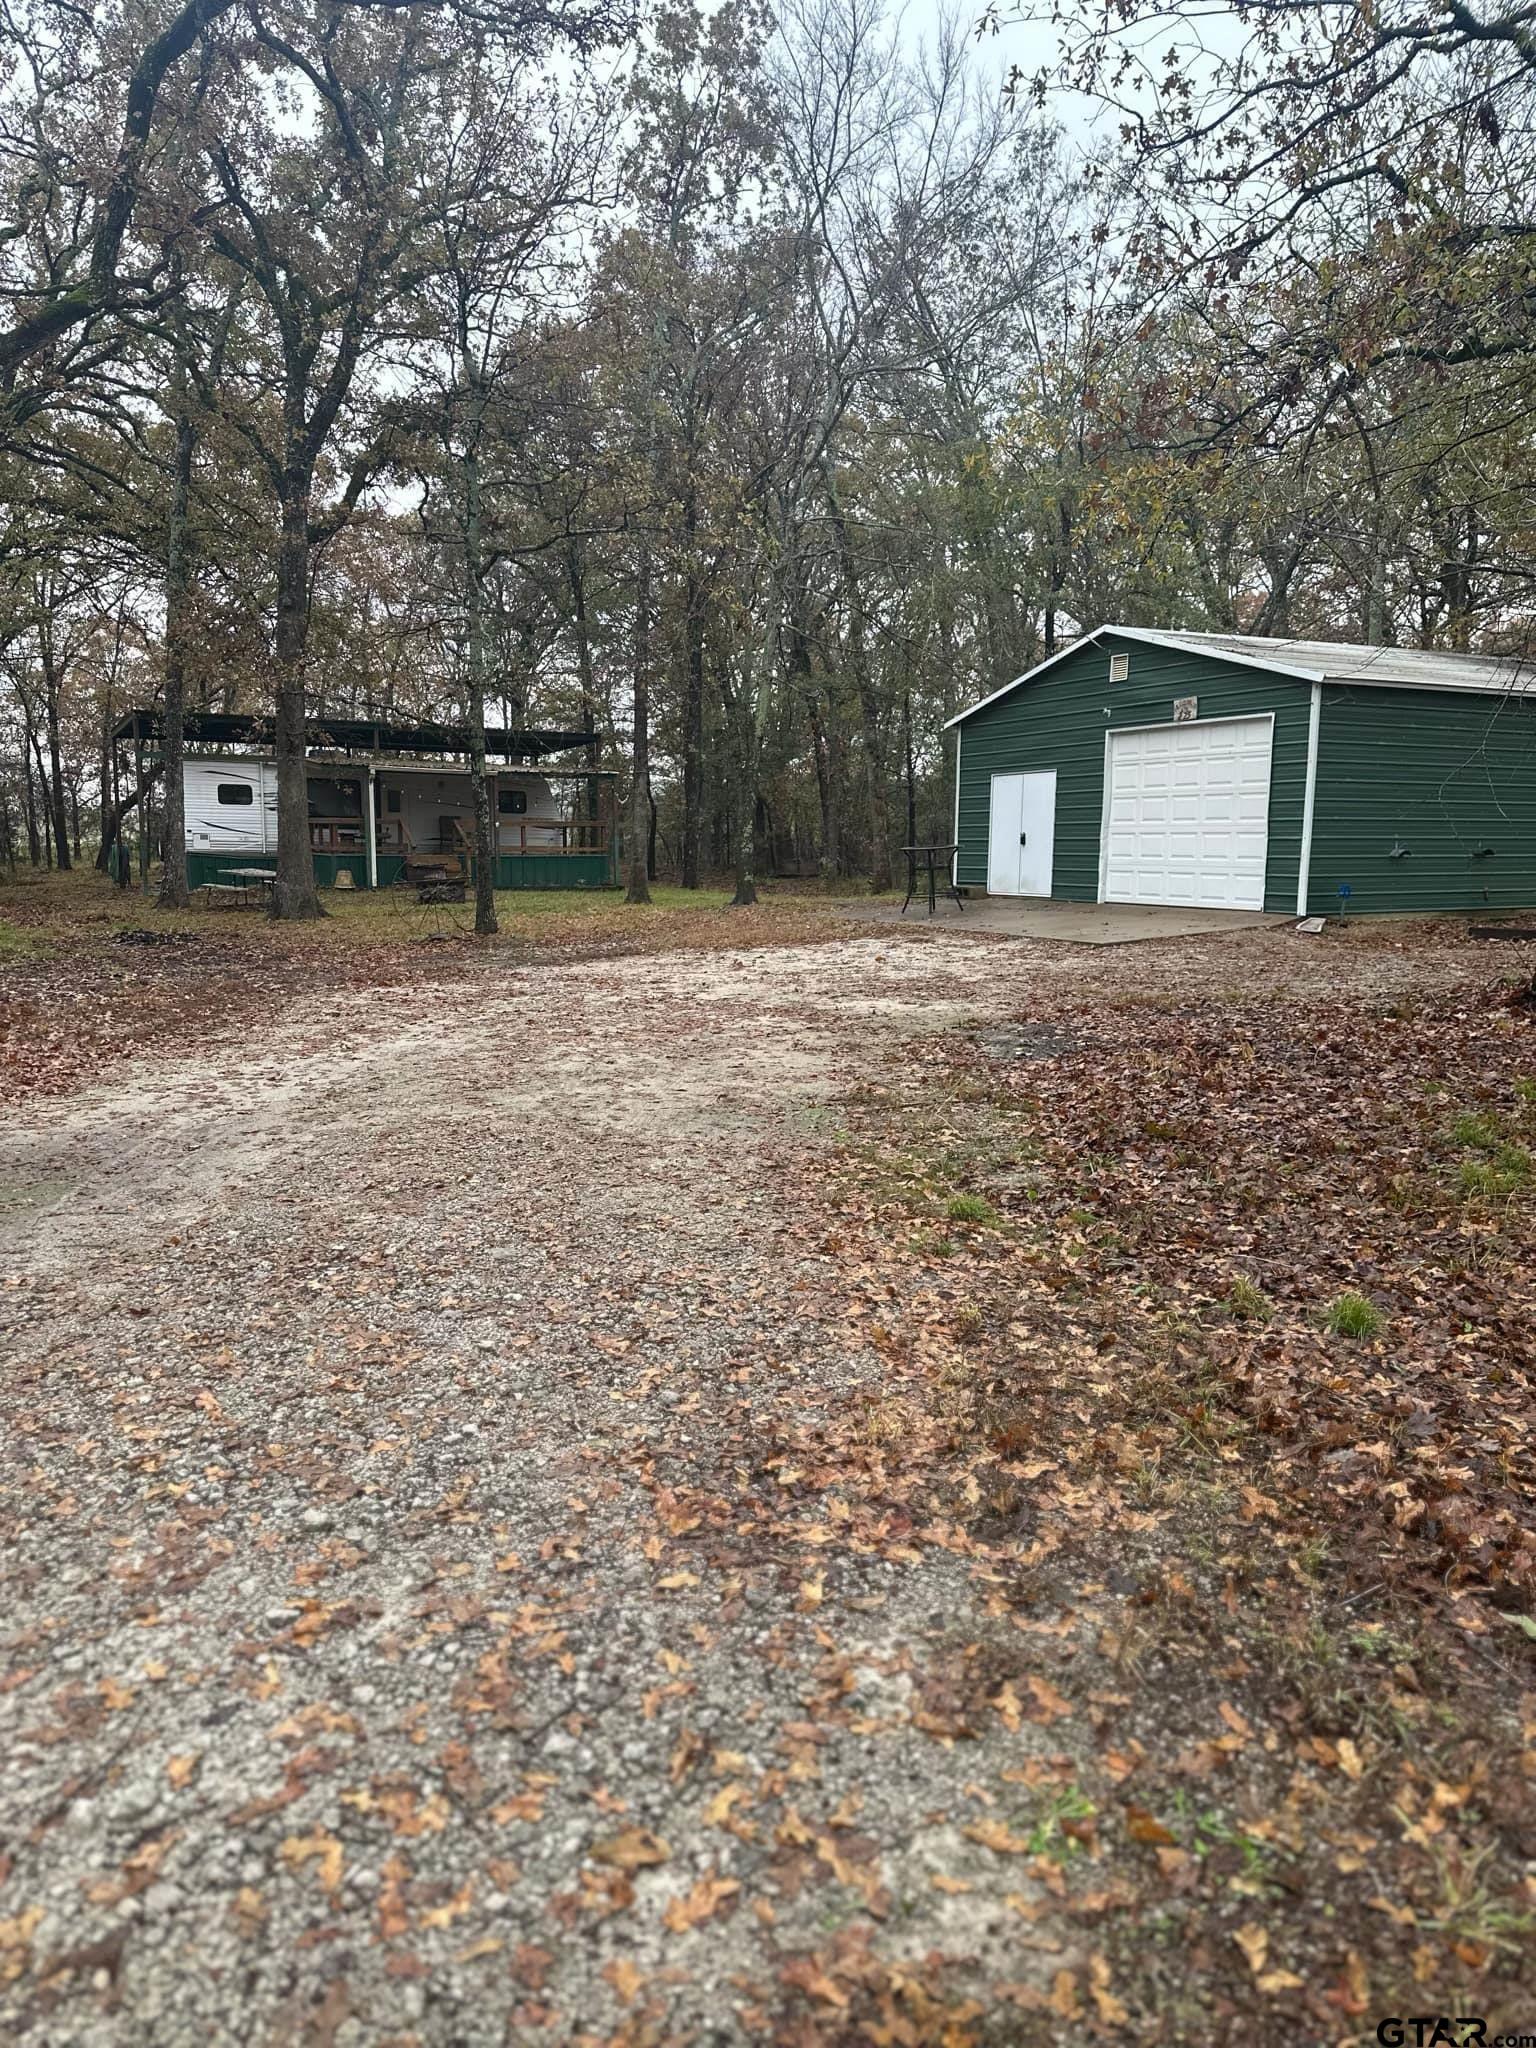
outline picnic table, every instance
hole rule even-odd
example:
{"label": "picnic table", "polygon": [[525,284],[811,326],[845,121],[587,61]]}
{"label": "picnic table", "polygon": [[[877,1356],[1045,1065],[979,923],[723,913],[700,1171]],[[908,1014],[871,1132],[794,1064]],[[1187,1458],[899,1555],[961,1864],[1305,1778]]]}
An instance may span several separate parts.
{"label": "picnic table", "polygon": [[248,904],[254,891],[258,901],[266,901],[275,885],[275,870],[249,866],[220,868],[219,875],[230,878],[224,882],[204,885],[209,896],[232,899],[238,896],[243,904]]}
{"label": "picnic table", "polygon": [[[938,892],[938,869],[941,861],[948,871],[948,865],[958,848],[952,843],[940,845],[911,845],[901,848],[908,861],[908,888],[900,913],[904,915],[908,906],[919,890],[919,869],[926,869],[928,914],[931,918],[935,913]],[[942,892],[954,900],[958,909],[963,907],[960,890],[947,879]]]}

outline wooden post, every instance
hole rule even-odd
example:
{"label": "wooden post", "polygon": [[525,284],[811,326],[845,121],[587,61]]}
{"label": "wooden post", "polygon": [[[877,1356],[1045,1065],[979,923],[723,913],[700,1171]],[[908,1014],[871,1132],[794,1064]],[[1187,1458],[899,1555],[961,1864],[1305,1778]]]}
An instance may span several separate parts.
{"label": "wooden post", "polygon": [[367,767],[363,791],[364,807],[367,885],[370,890],[376,890],[378,886],[378,873],[375,804],[375,766],[371,761]]}

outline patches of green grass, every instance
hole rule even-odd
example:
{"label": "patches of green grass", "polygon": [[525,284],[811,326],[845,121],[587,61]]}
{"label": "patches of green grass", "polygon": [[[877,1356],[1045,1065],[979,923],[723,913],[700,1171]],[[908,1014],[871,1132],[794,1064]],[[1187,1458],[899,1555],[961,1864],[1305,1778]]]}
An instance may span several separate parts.
{"label": "patches of green grass", "polygon": [[1002,1221],[999,1213],[987,1199],[977,1194],[959,1194],[950,1200],[946,1212],[949,1220],[958,1223],[987,1227],[995,1227]]}
{"label": "patches of green grass", "polygon": [[1368,1297],[1354,1290],[1346,1290],[1331,1303],[1326,1314],[1327,1327],[1335,1334],[1357,1340],[1363,1340],[1377,1335],[1384,1325],[1383,1314]]}
{"label": "patches of green grass", "polygon": [[1451,1128],[1451,1139],[1454,1144],[1463,1148],[1491,1151],[1499,1146],[1502,1135],[1497,1120],[1487,1114],[1475,1113],[1464,1113],[1456,1119]]}
{"label": "patches of green grass", "polygon": [[1536,1935],[1536,1914],[1511,1906],[1502,1890],[1484,1875],[1496,1845],[1489,1843],[1469,1854],[1455,1844],[1430,1846],[1439,1886],[1439,1912],[1421,1923],[1451,1941],[1468,1942],[1511,1956],[1529,1955],[1532,1940]]}
{"label": "patches of green grass", "polygon": [[45,950],[43,943],[39,935],[0,919],[0,963],[21,959]]}
{"label": "patches of green grass", "polygon": [[1274,1874],[1277,1857],[1274,1847],[1235,1825],[1214,1809],[1196,1807],[1184,1791],[1175,1798],[1174,1810],[1192,1854],[1203,1860],[1225,1850],[1229,1864],[1235,1858],[1234,1878],[1240,1880],[1238,1889],[1251,1896],[1279,1889]]}
{"label": "patches of green grass", "polygon": [[1245,1320],[1267,1322],[1273,1314],[1272,1305],[1258,1285],[1245,1275],[1237,1275],[1228,1291],[1227,1304],[1233,1315]]}
{"label": "patches of green grass", "polygon": [[1522,1146],[1512,1143],[1500,1143],[1490,1156],[1479,1158],[1467,1157],[1461,1161],[1458,1171],[1459,1186],[1465,1195],[1480,1197],[1499,1197],[1514,1194],[1526,1186],[1532,1178],[1533,1164],[1530,1153]]}
{"label": "patches of green grass", "polygon": [[[1451,1141],[1464,1151],[1456,1172],[1460,1192],[1467,1198],[1497,1199],[1512,1196],[1527,1187],[1536,1171],[1529,1149],[1510,1138],[1501,1119],[1489,1113],[1464,1113],[1451,1126]],[[1522,1105],[1536,1099],[1536,1085],[1524,1079],[1515,1082],[1515,1094]]]}
{"label": "patches of green grass", "polygon": [[1098,1809],[1078,1785],[1072,1784],[1055,1793],[1031,1824],[1028,1836],[1029,1852],[1062,1864],[1083,1851],[1083,1831],[1065,1824],[1092,1821]]}
{"label": "patches of green grass", "polygon": [[1352,1631],[1347,1638],[1347,1647],[1358,1657],[1388,1663],[1403,1663],[1411,1661],[1415,1650],[1412,1643],[1397,1635],[1383,1622],[1364,1625]]}

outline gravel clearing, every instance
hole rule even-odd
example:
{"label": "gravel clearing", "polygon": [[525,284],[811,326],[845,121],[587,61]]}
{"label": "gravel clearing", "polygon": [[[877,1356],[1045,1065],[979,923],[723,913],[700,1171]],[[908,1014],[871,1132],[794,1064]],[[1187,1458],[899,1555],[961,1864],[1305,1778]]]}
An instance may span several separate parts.
{"label": "gravel clearing", "polygon": [[[1050,1713],[965,1719],[947,1700],[961,1646],[989,1640],[988,1574],[958,1549],[824,1535],[818,1494],[800,1536],[733,1519],[716,1481],[768,1437],[805,1429],[883,1372],[821,1252],[785,1211],[780,1166],[814,1152],[841,1091],[900,1073],[904,1040],[962,1021],[1003,1023],[1043,981],[1176,1001],[1183,986],[1287,984],[1304,941],[1267,931],[1110,956],[938,935],[484,972],[403,991],[300,998],[261,1036],[124,1067],[109,1084],[15,1113],[6,1136],[0,1340],[6,1354],[4,1844],[0,1859],[0,2035],[35,2044],[138,2044],[795,2041],[807,2011],[835,2020],[848,1995],[815,1961],[829,1942],[921,2031],[940,2004],[1010,1982],[1023,2008],[1093,1946],[1052,1891],[966,1830],[1002,1812],[996,1786],[1050,1784],[1064,1745]],[[1327,971],[1382,996],[1442,971],[1378,949]],[[1049,1699],[1066,1651],[1011,1631]]]}

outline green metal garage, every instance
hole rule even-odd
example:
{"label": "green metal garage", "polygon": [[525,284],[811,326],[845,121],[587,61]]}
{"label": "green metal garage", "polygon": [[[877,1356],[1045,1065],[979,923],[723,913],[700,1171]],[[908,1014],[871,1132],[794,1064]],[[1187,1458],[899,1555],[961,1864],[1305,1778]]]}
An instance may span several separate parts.
{"label": "green metal garage", "polygon": [[956,734],[955,883],[994,895],[1257,910],[1290,914],[1403,912],[1536,906],[1536,670],[1498,657],[1217,634],[1102,627],[948,722]]}

